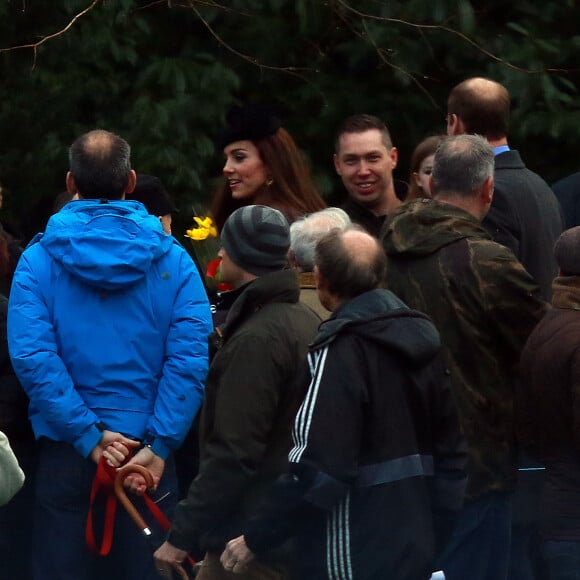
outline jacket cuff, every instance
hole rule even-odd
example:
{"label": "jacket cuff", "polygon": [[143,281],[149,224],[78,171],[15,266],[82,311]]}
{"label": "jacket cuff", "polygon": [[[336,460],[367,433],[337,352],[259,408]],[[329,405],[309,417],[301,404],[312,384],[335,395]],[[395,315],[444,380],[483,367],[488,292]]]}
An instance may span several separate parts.
{"label": "jacket cuff", "polygon": [[166,538],[169,543],[176,548],[185,551],[190,552],[194,541],[188,541],[188,538],[183,535],[179,533],[173,528],[171,528],[168,533]]}
{"label": "jacket cuff", "polygon": [[166,460],[172,450],[160,437],[156,437],[150,447],[153,452],[164,460]]}
{"label": "jacket cuff", "polygon": [[83,457],[87,458],[100,441],[102,437],[102,433],[99,429],[96,424],[92,424],[75,442],[74,447]]}
{"label": "jacket cuff", "polygon": [[276,547],[280,542],[277,537],[273,534],[273,530],[266,525],[264,526],[252,525],[244,530],[244,539],[247,546],[255,556],[259,557]]}
{"label": "jacket cuff", "polygon": [[315,478],[311,483],[307,491],[304,496],[304,501],[308,502],[321,509],[328,511],[332,509],[348,492],[349,486],[325,473],[319,471]]}

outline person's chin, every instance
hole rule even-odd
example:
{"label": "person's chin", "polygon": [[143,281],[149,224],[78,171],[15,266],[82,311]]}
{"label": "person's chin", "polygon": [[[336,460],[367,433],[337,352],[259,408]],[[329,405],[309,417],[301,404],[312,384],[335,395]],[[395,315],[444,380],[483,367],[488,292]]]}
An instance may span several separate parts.
{"label": "person's chin", "polygon": [[237,189],[231,191],[232,198],[236,200],[243,200],[248,201],[248,203],[252,200],[254,196],[254,192],[248,192],[247,190],[241,189]]}
{"label": "person's chin", "polygon": [[360,194],[358,193],[352,196],[355,201],[361,205],[366,206],[371,206],[376,204],[378,197],[375,192],[370,193]]}

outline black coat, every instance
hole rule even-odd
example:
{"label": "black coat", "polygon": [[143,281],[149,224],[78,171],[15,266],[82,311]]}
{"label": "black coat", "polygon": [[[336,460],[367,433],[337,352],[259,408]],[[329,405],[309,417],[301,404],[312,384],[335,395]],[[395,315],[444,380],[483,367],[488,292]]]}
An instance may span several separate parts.
{"label": "black coat", "polygon": [[565,225],[566,229],[571,228],[580,224],[580,171],[558,181],[551,186],[561,205],[565,221]]}
{"label": "black coat", "polygon": [[544,298],[549,299],[551,295],[551,284],[557,273],[557,266],[553,253],[553,247],[563,228],[563,217],[558,201],[547,183],[540,177],[525,166],[517,150],[511,150],[499,154],[495,158],[494,193],[491,208],[483,224],[495,241],[511,249],[519,260],[540,286]]}
{"label": "black coat", "polygon": [[361,226],[370,234],[376,238],[378,238],[386,218],[386,215],[378,216],[376,215],[366,207],[353,201],[350,197],[341,207],[349,216],[352,222]]}

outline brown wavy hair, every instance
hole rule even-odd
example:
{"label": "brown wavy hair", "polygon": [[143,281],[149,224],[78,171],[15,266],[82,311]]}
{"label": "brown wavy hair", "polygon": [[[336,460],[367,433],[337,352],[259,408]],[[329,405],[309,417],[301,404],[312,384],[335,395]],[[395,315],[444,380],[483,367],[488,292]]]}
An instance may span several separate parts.
{"label": "brown wavy hair", "polygon": [[236,200],[232,197],[231,192],[225,177],[213,197],[212,212],[219,231],[231,213],[240,207],[251,204],[261,204],[280,210],[287,218],[290,223],[299,217],[325,208],[326,204],[318,192],[311,179],[309,168],[302,153],[298,148],[290,135],[284,128],[280,128],[273,135],[253,141],[266,168],[269,177],[273,180],[271,185],[262,185],[256,192],[252,199]]}

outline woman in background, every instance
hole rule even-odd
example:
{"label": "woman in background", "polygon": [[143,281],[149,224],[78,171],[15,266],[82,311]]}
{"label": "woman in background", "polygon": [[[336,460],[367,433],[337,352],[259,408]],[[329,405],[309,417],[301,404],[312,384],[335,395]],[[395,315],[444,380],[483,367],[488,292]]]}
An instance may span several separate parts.
{"label": "woman in background", "polygon": [[219,140],[219,146],[223,148],[225,163],[223,169],[224,180],[215,195],[212,211],[218,230],[222,228],[225,221],[234,210],[245,205],[256,204],[269,206],[282,212],[290,223],[304,215],[323,209],[326,205],[311,180],[308,165],[289,133],[282,127],[278,118],[265,108],[257,105],[238,107],[231,110],[227,117],[227,126],[222,133]]}
{"label": "woman in background", "polygon": [[429,182],[432,171],[434,155],[440,143],[445,139],[445,135],[436,135],[425,138],[417,145],[412,155],[410,164],[409,189],[405,201],[408,201],[419,198],[432,198]]}

